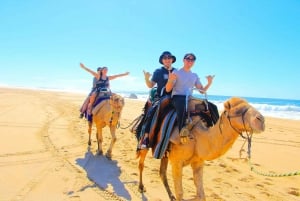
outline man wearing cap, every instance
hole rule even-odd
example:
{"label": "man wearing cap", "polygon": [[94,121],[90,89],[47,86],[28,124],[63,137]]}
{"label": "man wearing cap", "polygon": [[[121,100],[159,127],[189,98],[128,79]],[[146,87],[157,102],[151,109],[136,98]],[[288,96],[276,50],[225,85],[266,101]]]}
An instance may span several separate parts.
{"label": "man wearing cap", "polygon": [[196,57],[193,53],[188,53],[184,55],[183,62],[183,67],[177,71],[170,73],[168,81],[166,85],[166,92],[172,92],[172,104],[176,110],[177,116],[178,127],[180,132],[180,137],[187,137],[188,133],[187,128],[184,128],[185,121],[186,115],[185,117],[186,107],[186,96],[192,95],[192,88],[195,87],[200,90],[201,93],[205,92],[210,86],[213,80],[214,76],[206,76],[207,82],[208,82],[206,86],[203,86],[197,74],[192,72],[191,69],[195,63]]}

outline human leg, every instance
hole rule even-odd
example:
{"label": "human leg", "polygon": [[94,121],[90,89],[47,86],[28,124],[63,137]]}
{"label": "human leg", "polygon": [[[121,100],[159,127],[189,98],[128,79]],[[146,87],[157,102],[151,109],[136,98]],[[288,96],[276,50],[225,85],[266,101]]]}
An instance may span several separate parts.
{"label": "human leg", "polygon": [[184,125],[185,115],[186,106],[185,102],[186,98],[187,97],[183,96],[174,95],[172,98],[172,104],[174,107],[176,111],[177,116],[177,120],[179,131],[181,130]]}
{"label": "human leg", "polygon": [[89,99],[88,110],[88,114],[91,114],[92,107],[95,101],[96,97],[96,93],[94,93],[96,92],[92,93]]}
{"label": "human leg", "polygon": [[81,112],[80,117],[81,118],[83,118],[84,114],[87,110],[89,104],[90,98],[90,94],[85,100],[80,109],[80,114]]}

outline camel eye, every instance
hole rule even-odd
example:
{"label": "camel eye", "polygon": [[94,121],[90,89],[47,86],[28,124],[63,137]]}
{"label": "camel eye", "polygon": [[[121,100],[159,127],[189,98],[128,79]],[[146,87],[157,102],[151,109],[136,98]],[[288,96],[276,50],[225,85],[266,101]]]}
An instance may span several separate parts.
{"label": "camel eye", "polygon": [[237,108],[234,112],[235,115],[239,115],[243,113],[244,112],[244,108]]}

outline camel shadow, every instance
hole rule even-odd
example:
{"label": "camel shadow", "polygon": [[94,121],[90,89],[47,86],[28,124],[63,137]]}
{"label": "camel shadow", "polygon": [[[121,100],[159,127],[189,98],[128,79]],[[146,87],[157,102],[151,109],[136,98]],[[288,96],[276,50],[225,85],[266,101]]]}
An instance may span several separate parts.
{"label": "camel shadow", "polygon": [[121,169],[117,166],[117,161],[107,159],[105,156],[101,155],[94,155],[89,148],[85,154],[84,158],[80,158],[76,159],[76,163],[80,166],[86,171],[87,175],[88,178],[96,184],[92,186],[88,186],[81,188],[81,190],[85,190],[86,188],[93,187],[98,187],[102,190],[106,190],[126,199],[126,200],[130,200],[132,199],[130,194],[126,189],[124,185],[120,179],[119,178],[121,173]]}

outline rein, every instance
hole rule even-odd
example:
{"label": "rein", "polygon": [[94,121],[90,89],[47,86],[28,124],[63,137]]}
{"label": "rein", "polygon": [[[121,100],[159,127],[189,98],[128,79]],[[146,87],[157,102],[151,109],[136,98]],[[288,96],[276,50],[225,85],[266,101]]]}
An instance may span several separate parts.
{"label": "rein", "polygon": [[[244,117],[249,108],[249,106],[243,113],[239,115],[231,116],[227,115],[227,117],[230,123],[230,125],[244,140],[245,138],[245,141],[242,146],[240,151],[240,153],[242,149],[246,142],[247,140],[248,144],[248,151],[247,151],[249,166],[250,166],[250,170],[256,173],[257,174],[270,177],[278,177],[293,176],[300,175],[300,171],[293,172],[287,173],[267,173],[256,170],[252,164],[251,159],[251,154],[252,136],[253,130],[250,126],[251,130],[252,131],[246,131],[245,121],[244,122]],[[240,117],[241,115],[242,117],[243,123],[245,132],[246,132],[246,136],[243,135],[243,131],[240,131],[232,126],[230,118]],[[225,111],[223,114],[225,115]],[[221,128],[220,129],[221,131]]]}
{"label": "rein", "polygon": [[127,129],[128,128],[138,121],[143,115],[143,114],[137,117],[130,123],[129,124],[129,125],[125,127],[121,127],[120,124],[119,126],[118,124],[119,128],[123,129]]}
{"label": "rein", "polygon": [[[232,129],[236,131],[243,139],[247,140],[248,144],[248,150],[247,152],[249,160],[251,158],[251,154],[252,136],[253,130],[250,126],[251,131],[247,131],[245,123],[244,115],[245,117],[245,115],[248,111],[250,107],[247,108],[247,109],[240,114],[231,116],[228,114],[226,115],[226,111],[223,112],[222,116],[226,116],[229,122]],[[236,118],[237,117],[242,117],[243,124],[244,128],[242,131],[240,131],[232,125],[231,120],[232,118]],[[220,121],[219,128],[221,133],[222,133],[221,126],[220,127],[221,123]],[[243,135],[243,132],[246,132],[246,136]],[[244,147],[244,144],[243,145]]]}

